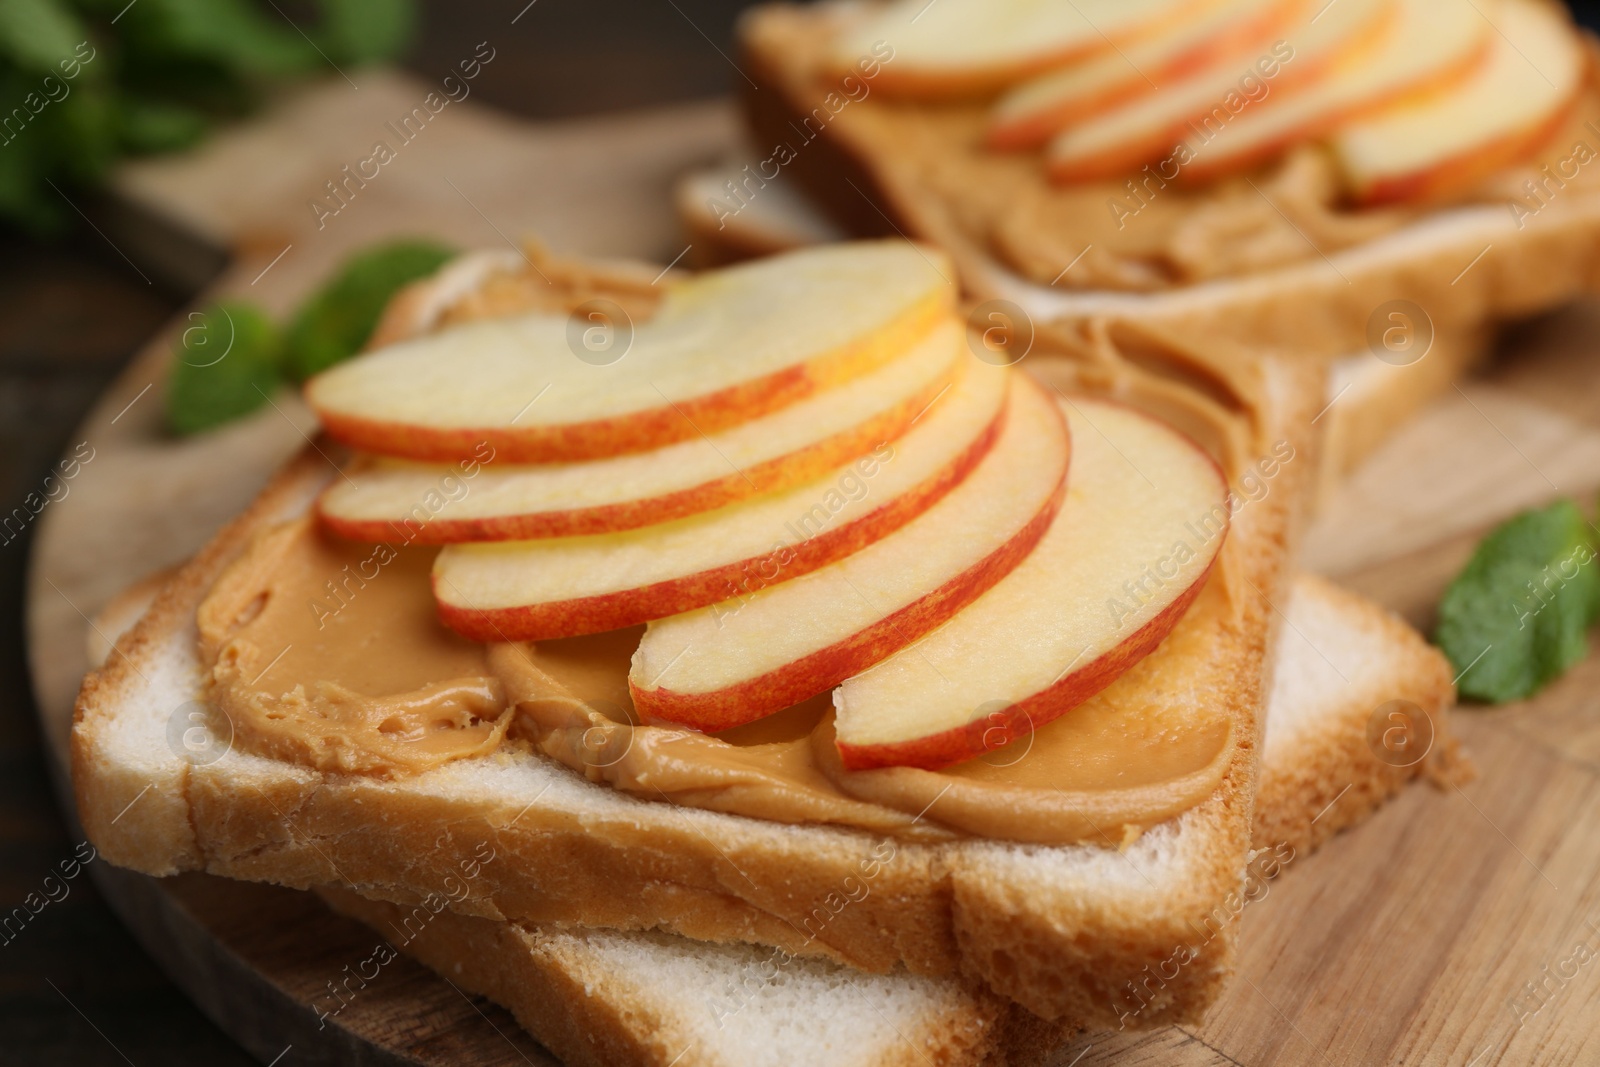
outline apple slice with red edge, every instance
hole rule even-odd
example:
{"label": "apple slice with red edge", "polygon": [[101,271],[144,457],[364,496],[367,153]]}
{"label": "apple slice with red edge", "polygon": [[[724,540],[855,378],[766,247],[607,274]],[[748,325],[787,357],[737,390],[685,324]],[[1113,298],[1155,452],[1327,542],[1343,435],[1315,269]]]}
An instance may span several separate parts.
{"label": "apple slice with red edge", "polygon": [[1004,150],[1038,148],[1067,127],[1134,98],[1158,91],[1160,86],[1237,57],[1247,62],[1269,48],[1275,36],[1289,28],[1293,18],[1306,10],[1307,0],[1217,0],[1192,7],[1157,30],[1115,51],[1099,54],[1051,71],[1014,88],[994,104],[985,140],[990,148]]}
{"label": "apple slice with red edge", "polygon": [[[1506,46],[1489,20],[1505,0],[1396,0],[1397,24],[1361,63],[1339,67],[1300,91],[1265,100],[1260,109],[1243,113],[1220,134],[1206,143],[1189,142],[1196,156],[1180,172],[1184,181],[1205,181],[1244,171],[1282,153],[1289,145],[1323,137],[1349,117],[1419,101],[1448,100],[1477,75],[1494,52]],[[1478,128],[1483,119],[1469,111],[1451,115],[1462,132]]]}
{"label": "apple slice with red edge", "polygon": [[540,312],[467,322],[357,357],[316,376],[306,386],[305,397],[331,436],[352,447],[392,457],[444,462],[476,458],[487,444],[500,462],[566,462],[642,451],[716,432],[772,412],[888,364],[952,314],[955,295],[949,261],[940,253],[898,239],[816,247],[662,283],[666,292],[651,318],[631,325],[617,308],[595,307],[570,316]]}
{"label": "apple slice with red edge", "polygon": [[1520,160],[1555,135],[1581,97],[1590,73],[1586,46],[1566,14],[1553,5],[1525,0],[1503,0],[1486,6],[1482,16],[1494,24],[1484,62],[1459,83],[1444,91],[1394,105],[1344,124],[1330,136],[1332,148],[1356,200],[1374,204],[1436,196],[1470,186],[1492,172]]}
{"label": "apple slice with red edge", "polygon": [[847,75],[864,56],[878,56],[886,44],[892,51],[873,80],[873,89],[892,95],[941,100],[987,95],[1047,69],[1104,52],[1159,32],[1171,20],[1188,20],[1190,11],[1204,6],[1207,0],[1076,0],[1058,3],[1016,0],[894,0],[844,29],[832,46],[831,67]]}
{"label": "apple slice with red edge", "polygon": [[1342,67],[1357,69],[1367,53],[1387,38],[1395,23],[1394,0],[1337,0],[1323,9],[1320,16],[1253,56],[1230,56],[1163,87],[1161,92],[1143,95],[1067,128],[1051,140],[1045,151],[1045,167],[1054,181],[1073,182],[1120,178],[1147,164],[1173,159],[1188,168],[1187,156],[1207,150],[1206,139],[1226,140],[1242,118],[1290,95],[1299,88],[1316,85]]}
{"label": "apple slice with red edge", "polygon": [[[1071,449],[1065,421],[1055,400],[1028,377],[1012,374],[1007,419],[999,439],[969,477],[921,515],[861,551],[820,569],[748,596],[651,623],[634,654],[629,682],[636,708],[644,718],[678,723],[706,731],[723,730],[761,718],[824,691],[926,635],[999,581],[1025,558],[1049,526],[1061,504]],[[1004,375],[1002,367],[982,367],[977,373]]]}
{"label": "apple slice with red edge", "polygon": [[1159,645],[1198,595],[1225,540],[1229,517],[1228,486],[1219,465],[1198,444],[1162,421],[1118,403],[1077,397],[1063,401],[1074,444],[1067,500],[1034,550],[1008,575],[924,640],[843,683],[835,692],[837,750],[849,771],[899,765],[937,769],[981,754],[1059,717],[1104,688]]}
{"label": "apple slice with red edge", "polygon": [[921,514],[966,478],[998,438],[1006,408],[1006,380],[967,360],[960,380],[898,439],[805,485],[674,521],[621,532],[533,541],[487,542],[446,546],[435,559],[433,586],[442,622],[462,635],[479,641],[540,640],[599,632],[663,618],[736,597],[808,573],[868,546]]}
{"label": "apple slice with red edge", "polygon": [[350,539],[435,544],[556,537],[610,532],[670,521],[811,481],[899,436],[951,386],[966,354],[961,323],[952,317],[898,359],[873,372],[761,418],[720,432],[649,451],[568,464],[486,466],[468,476],[453,467],[378,458],[349,470],[322,495],[317,506],[323,522],[335,532]]}

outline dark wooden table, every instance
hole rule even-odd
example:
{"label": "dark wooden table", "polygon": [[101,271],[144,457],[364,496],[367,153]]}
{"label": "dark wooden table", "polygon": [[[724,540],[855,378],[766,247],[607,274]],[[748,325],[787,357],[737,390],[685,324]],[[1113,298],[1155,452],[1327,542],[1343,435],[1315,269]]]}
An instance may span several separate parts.
{"label": "dark wooden table", "polygon": [[[0,245],[0,498],[8,511],[39,486],[78,419],[135,348],[178,308],[187,294],[146,283],[113,251],[76,235],[60,244],[42,245],[13,238]],[[80,876],[0,949],[0,1065],[205,1063],[228,1067],[252,1062],[167,982],[97,896],[88,878]],[[78,846],[60,817],[45,769],[24,660],[21,607],[23,571],[32,530],[0,546],[0,809],[0,915],[20,906]]]}

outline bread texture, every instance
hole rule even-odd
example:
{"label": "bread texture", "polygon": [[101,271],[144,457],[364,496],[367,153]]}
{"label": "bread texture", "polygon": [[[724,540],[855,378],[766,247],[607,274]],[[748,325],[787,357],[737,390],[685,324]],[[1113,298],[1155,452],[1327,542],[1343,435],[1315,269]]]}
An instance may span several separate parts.
{"label": "bread texture", "polygon": [[717,210],[725,199],[727,183],[737,184],[750,164],[736,159],[683,174],[674,187],[674,206],[697,266],[711,267],[786,251],[812,244],[848,240],[847,232],[818,209],[794,181],[780,174],[765,182],[759,194],[735,213]]}
{"label": "bread texture", "polygon": [[[572,1067],[826,1063],[843,1067],[937,1063],[951,1067],[1017,1067],[1038,1062],[1072,1032],[967,984],[900,973],[874,976],[819,959],[777,964],[771,951],[751,946],[702,944],[671,935],[538,927],[469,918],[442,912],[402,949],[464,987],[505,1005],[528,1030]],[[1372,603],[1315,576],[1298,576],[1284,609],[1288,625],[1278,632],[1277,678],[1270,698],[1253,848],[1304,857],[1334,834],[1367,818],[1410,778],[1460,774],[1465,765],[1449,730],[1448,714],[1454,693],[1445,659],[1406,624]],[[1412,701],[1429,716],[1436,729],[1428,756],[1400,767],[1384,760],[1366,742],[1372,710],[1395,698]],[[331,906],[391,939],[404,930],[405,909],[338,889],[318,890]],[[1321,656],[1333,657],[1345,679]]]}
{"label": "bread texture", "polygon": [[1038,321],[1076,322],[1092,318],[1132,319],[1329,357],[1362,349],[1374,312],[1387,302],[1406,299],[1421,307],[1441,330],[1550,309],[1594,287],[1600,273],[1600,190],[1568,188],[1529,217],[1510,210],[1508,201],[1439,208],[1392,232],[1324,255],[1317,253],[1272,269],[1140,292],[1064,288],[1027,279],[973,234],[965,210],[990,192],[977,188],[956,196],[940,191],[927,155],[897,153],[888,134],[920,106],[884,101],[859,85],[847,104],[823,104],[835,85],[815,69],[811,43],[851,21],[865,5],[833,1],[806,5],[772,3],[750,10],[739,23],[740,62],[752,87],[744,94],[748,133],[758,146],[790,145],[773,156],[844,234],[859,236],[896,233],[938,245],[952,256],[971,296],[1012,301]]}
{"label": "bread texture", "polygon": [[[708,942],[759,944],[884,974],[900,966],[917,975],[966,978],[1048,1019],[1116,1025],[1115,994],[1238,888],[1249,839],[1269,642],[1288,549],[1316,465],[1308,423],[1321,403],[1321,370],[1309,361],[1256,358],[1127,325],[1041,340],[1027,367],[1060,390],[1113,395],[1139,381],[1182,393],[1239,429],[1241,455],[1255,457],[1285,446],[1291,455],[1264,496],[1237,511],[1217,575],[1230,617],[1216,654],[1229,681],[1217,700],[1235,720],[1235,746],[1224,781],[1208,801],[1132,841],[1055,848],[970,839],[944,844],[910,843],[831,826],[782,824],[638,799],[586,780],[537,754],[513,748],[394,781],[321,773],[231,748],[211,762],[190,763],[170,740],[175,718],[205,704],[193,613],[217,575],[264,528],[304,513],[342,456],[328,447],[293,460],[256,503],[175,577],[101,670],[87,678],[74,717],[73,767],[80,814],[91,838],[110,861],[157,875],[193,870],[302,888],[335,884],[410,908],[450,889],[454,910],[488,919],[673,933]],[[1236,932],[1229,926],[1136,1019],[1142,1027],[1198,1018],[1230,973]],[[424,285],[401,296],[384,328],[427,307],[427,322],[444,320],[475,300],[487,315],[517,304],[519,276],[492,269],[450,301]]]}
{"label": "bread texture", "polygon": [[[895,973],[875,975],[814,958],[774,962],[771,951],[754,946],[706,944],[663,933],[549,929],[445,914],[435,917],[403,950],[463,987],[508,1007],[524,1027],[571,1067],[688,1067],[772,1067],[803,1063],[869,1067],[910,1067],[931,1062],[950,1065],[1019,1064],[1037,1060],[1064,1035],[1056,1028],[989,994],[971,992],[957,981]],[[334,909],[368,924],[392,940],[408,909],[364,899],[343,889],[319,892]]]}
{"label": "bread texture", "polygon": [[[1285,843],[1301,854],[1311,852],[1340,830],[1364,819],[1412,779],[1422,775],[1438,785],[1465,782],[1474,770],[1448,727],[1455,694],[1451,663],[1403,620],[1375,604],[1318,576],[1300,575],[1287,610],[1288,625],[1279,634],[1253,834],[1255,848],[1264,849]],[[1412,705],[1427,723],[1410,750],[1385,744],[1385,734],[1396,725],[1389,715],[1399,701]]]}
{"label": "bread texture", "polygon": [[[968,984],[907,974],[871,975],[823,960],[793,959],[781,967],[770,948],[708,944],[656,932],[625,932],[504,923],[441,912],[409,926],[407,909],[333,886],[316,890],[336,910],[369,925],[391,943],[466,989],[505,1005],[526,1029],[573,1067],[827,1063],[843,1067],[934,1062],[951,1067],[1017,1067],[1038,1062],[1072,1032]],[[1315,576],[1299,575],[1284,607],[1287,624],[1277,635],[1277,677],[1270,697],[1253,847],[1304,856],[1334,834],[1365,819],[1407,780],[1421,774],[1459,776],[1466,767],[1449,730],[1450,670],[1440,654],[1384,609]],[[1394,698],[1414,701],[1436,727],[1426,758],[1401,764],[1381,759],[1366,739],[1373,709]],[[131,586],[102,610],[89,634],[92,666],[101,666],[114,639],[134,625],[172,574],[163,571]]]}

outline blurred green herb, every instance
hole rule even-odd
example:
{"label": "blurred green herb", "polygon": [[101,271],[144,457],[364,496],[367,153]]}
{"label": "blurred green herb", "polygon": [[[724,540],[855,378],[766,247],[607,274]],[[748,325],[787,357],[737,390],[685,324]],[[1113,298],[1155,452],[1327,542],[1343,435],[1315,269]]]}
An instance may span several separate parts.
{"label": "blurred green herb", "polygon": [[391,296],[402,286],[433,273],[455,254],[454,250],[434,242],[417,240],[392,242],[354,256],[340,273],[300,309],[288,331],[284,367],[289,376],[299,382],[353,355],[366,343]]}
{"label": "blurred green herb", "polygon": [[168,384],[167,411],[169,428],[180,435],[205,431],[254,410],[265,402],[280,383],[279,358],[282,340],[280,331],[260,309],[242,302],[224,301],[191,314],[188,327],[182,335]]}
{"label": "blurred green herb", "polygon": [[1600,617],[1600,574],[1593,529],[1573,502],[1563,499],[1544,508],[1520,513],[1497,528],[1480,543],[1469,563],[1448,588],[1440,604],[1436,640],[1460,675],[1459,688],[1463,696],[1497,703],[1528,698],[1587,654],[1587,628]]}
{"label": "blurred green herb", "polygon": [[265,0],[0,0],[0,218],[37,232],[55,230],[73,212],[51,185],[87,187],[99,181],[120,155],[174,150],[195,143],[216,121],[248,112],[271,83],[393,57],[402,49],[414,27],[414,0],[316,0],[316,18],[294,22]]}
{"label": "blurred green herb", "polygon": [[285,378],[299,381],[360,351],[392,296],[403,286],[431,274],[456,253],[438,242],[410,239],[379,244],[353,256],[330,281],[305,301],[287,331],[280,331],[258,307],[230,300],[193,313],[178,343],[167,393],[167,423],[172,432],[184,435],[206,431],[261,407]]}

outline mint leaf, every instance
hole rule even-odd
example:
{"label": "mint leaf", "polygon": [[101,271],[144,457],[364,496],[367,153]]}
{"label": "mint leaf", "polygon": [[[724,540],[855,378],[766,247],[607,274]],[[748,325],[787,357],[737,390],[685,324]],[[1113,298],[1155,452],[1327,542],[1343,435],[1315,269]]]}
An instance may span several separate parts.
{"label": "mint leaf", "polygon": [[1587,650],[1586,630],[1600,600],[1600,569],[1588,525],[1572,501],[1561,500],[1545,508],[1523,512],[1504,523],[1484,539],[1461,574],[1450,585],[1441,601],[1435,639],[1461,675],[1458,685],[1462,696],[1497,703],[1527,698],[1583,658]]}
{"label": "mint leaf", "polygon": [[264,404],[281,381],[277,366],[282,341],[278,330],[259,308],[227,300],[192,314],[175,350],[175,360],[167,386],[167,421],[171,431],[183,435],[204,431],[248,413]]}
{"label": "mint leaf", "polygon": [[400,240],[367,250],[350,259],[339,274],[303,306],[288,331],[284,368],[294,380],[303,380],[355,354],[365,345],[389,300],[402,286],[431,274],[457,253],[444,245],[424,240]]}

